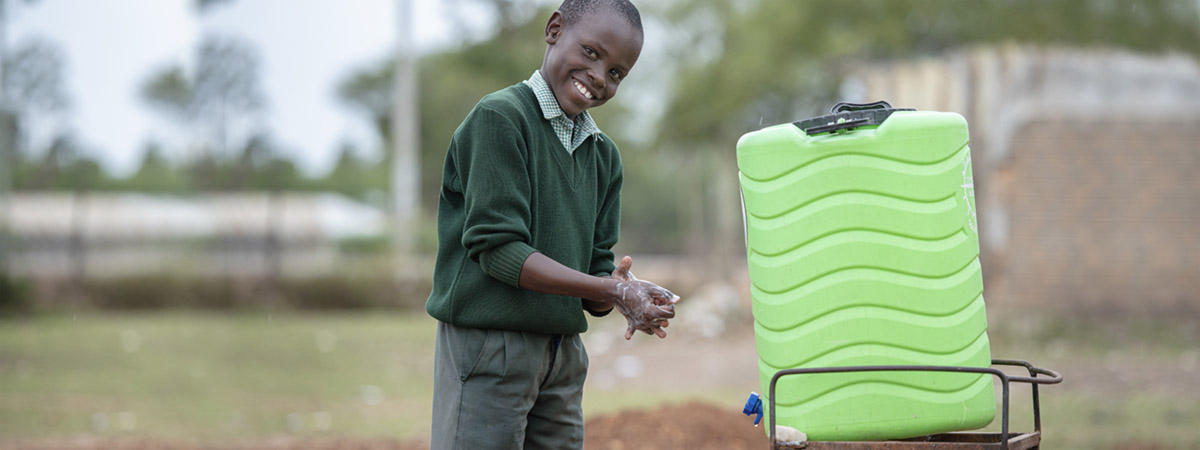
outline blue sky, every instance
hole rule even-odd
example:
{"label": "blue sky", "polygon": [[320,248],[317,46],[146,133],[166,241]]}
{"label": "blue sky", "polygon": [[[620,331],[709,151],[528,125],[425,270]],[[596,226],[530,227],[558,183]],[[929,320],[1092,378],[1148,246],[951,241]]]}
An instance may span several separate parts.
{"label": "blue sky", "polygon": [[[266,119],[271,135],[288,150],[306,173],[315,174],[327,170],[342,142],[349,140],[364,148],[377,148],[377,138],[363,119],[337,101],[336,83],[357,68],[379,61],[393,50],[398,28],[397,0],[239,0],[217,7],[202,16],[193,12],[193,0],[41,0],[35,3],[11,2],[7,35],[10,51],[29,38],[42,36],[62,46],[67,60],[66,88],[73,104],[65,119],[82,142],[112,172],[123,175],[136,168],[146,142],[170,129],[139,97],[140,86],[154,70],[170,64],[190,64],[194,49],[205,33],[216,32],[237,36],[255,45],[261,57],[260,80],[267,98]],[[485,30],[490,12],[468,0],[413,0],[414,34],[418,48],[426,51],[454,43],[463,38],[452,33],[457,22],[476,30]]]}

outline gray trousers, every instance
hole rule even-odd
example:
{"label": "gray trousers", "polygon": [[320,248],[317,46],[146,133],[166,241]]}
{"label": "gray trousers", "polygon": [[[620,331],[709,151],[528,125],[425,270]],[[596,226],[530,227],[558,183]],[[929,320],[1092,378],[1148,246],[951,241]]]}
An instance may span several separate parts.
{"label": "gray trousers", "polygon": [[435,374],[432,425],[431,450],[462,449],[581,449],[583,445],[582,392],[589,360],[579,335],[552,335],[524,332],[465,328],[439,322],[435,351]]}

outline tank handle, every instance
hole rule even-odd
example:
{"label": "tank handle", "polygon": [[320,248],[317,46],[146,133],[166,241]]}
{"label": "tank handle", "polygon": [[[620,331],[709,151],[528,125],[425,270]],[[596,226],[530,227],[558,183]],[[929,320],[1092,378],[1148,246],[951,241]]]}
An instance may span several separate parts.
{"label": "tank handle", "polygon": [[861,126],[880,125],[895,111],[915,111],[911,108],[893,108],[889,102],[883,100],[870,103],[839,102],[831,108],[831,114],[792,123],[810,136],[824,133],[841,132],[854,129]]}
{"label": "tank handle", "polygon": [[892,109],[890,103],[885,100],[881,100],[870,103],[863,103],[841,102],[834,105],[830,110],[831,114],[836,114],[849,111],[860,111],[874,109]]}

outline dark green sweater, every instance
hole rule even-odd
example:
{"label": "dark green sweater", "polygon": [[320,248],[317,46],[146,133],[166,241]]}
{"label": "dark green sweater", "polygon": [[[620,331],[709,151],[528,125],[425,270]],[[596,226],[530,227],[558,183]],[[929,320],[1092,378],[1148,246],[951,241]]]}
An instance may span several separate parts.
{"label": "dark green sweater", "polygon": [[612,247],[617,242],[619,227],[619,192],[622,181],[622,166],[617,147],[603,134],[591,137],[571,154],[566,151],[543,115],[532,90],[522,82],[484,97],[455,131],[445,160],[438,210],[438,248],[433,287],[425,309],[436,319],[458,326],[560,334],[580,333],[588,329],[580,298],[545,294],[517,287],[523,262],[535,250],[570,268],[597,276],[609,275],[614,268]]}

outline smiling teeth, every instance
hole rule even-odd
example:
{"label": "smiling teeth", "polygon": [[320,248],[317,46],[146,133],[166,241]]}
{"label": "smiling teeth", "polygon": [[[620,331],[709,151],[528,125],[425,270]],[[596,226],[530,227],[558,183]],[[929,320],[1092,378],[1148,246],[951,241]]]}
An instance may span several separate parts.
{"label": "smiling teeth", "polygon": [[577,81],[573,82],[578,91],[588,99],[594,99],[593,94]]}

